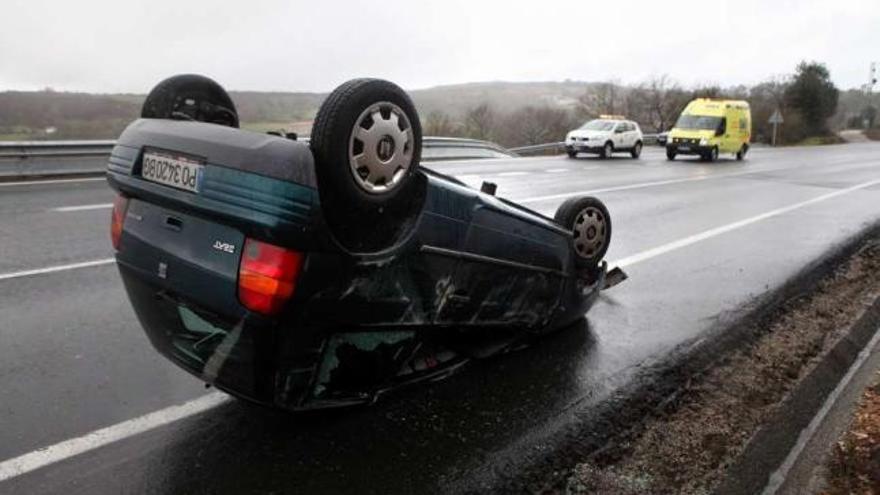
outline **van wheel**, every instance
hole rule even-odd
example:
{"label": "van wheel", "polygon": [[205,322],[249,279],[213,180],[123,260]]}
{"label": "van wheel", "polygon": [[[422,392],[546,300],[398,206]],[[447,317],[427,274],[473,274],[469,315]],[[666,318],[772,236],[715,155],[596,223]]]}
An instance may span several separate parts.
{"label": "van wheel", "polygon": [[218,124],[238,128],[239,120],[235,106],[227,93],[218,83],[207,77],[194,74],[184,74],[170,77],[157,84],[150,92],[144,102],[141,113],[141,118],[187,120]]}
{"label": "van wheel", "polygon": [[642,144],[641,142],[637,142],[631,151],[631,157],[635,159],[639,159],[642,149]]}
{"label": "van wheel", "polygon": [[603,147],[600,152],[600,157],[604,159],[605,158],[609,158],[612,156],[613,150],[613,145],[611,142],[607,142]]}
{"label": "van wheel", "polygon": [[589,268],[597,266],[607,252],[611,238],[611,221],[609,213],[605,205],[597,198],[586,196],[570,198],[561,204],[554,215],[554,220],[560,225],[571,232],[575,259],[578,267]]}
{"label": "van wheel", "polygon": [[719,147],[713,147],[712,149],[702,155],[702,157],[704,161],[713,162],[717,161],[719,153],[718,148]]}
{"label": "van wheel", "polygon": [[744,159],[748,149],[747,145],[744,144],[736,154],[736,159],[737,161],[741,161]]}
{"label": "van wheel", "polygon": [[422,134],[419,117],[409,96],[398,86],[388,81],[376,79],[355,79],[342,84],[331,93],[320,107],[314,122],[310,142],[315,165],[322,211],[337,240],[347,249],[357,252],[371,252],[387,248],[402,238],[412,227],[424,201],[427,181],[424,175],[417,173],[420,161]]}
{"label": "van wheel", "polygon": [[671,147],[667,147],[666,150],[666,154],[667,160],[671,161],[675,160],[677,154],[675,150]]}

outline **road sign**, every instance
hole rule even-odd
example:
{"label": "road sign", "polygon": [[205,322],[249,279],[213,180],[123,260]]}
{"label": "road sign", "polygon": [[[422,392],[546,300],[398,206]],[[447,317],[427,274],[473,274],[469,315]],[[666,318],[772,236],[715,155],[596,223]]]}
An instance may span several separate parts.
{"label": "road sign", "polygon": [[771,116],[768,121],[773,127],[773,131],[771,145],[776,146],[777,130],[778,125],[783,123],[784,121],[783,117],[781,113],[778,108],[777,108]]}
{"label": "road sign", "polygon": [[784,123],[784,120],[782,115],[778,108],[776,109],[767,122],[775,125]]}

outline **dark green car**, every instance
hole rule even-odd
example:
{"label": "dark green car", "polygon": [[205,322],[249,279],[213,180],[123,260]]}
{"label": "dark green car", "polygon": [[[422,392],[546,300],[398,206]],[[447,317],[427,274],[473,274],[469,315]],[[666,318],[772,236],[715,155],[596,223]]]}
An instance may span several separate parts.
{"label": "dark green car", "polygon": [[318,113],[309,145],[287,137],[238,130],[238,115],[225,90],[208,78],[186,75],[162,81],[145,101],[143,115],[122,133],[109,161],[108,181],[119,193],[113,212],[112,237],[121,276],[136,313],[156,349],[179,366],[232,395],[290,410],[370,402],[383,392],[400,385],[446,374],[469,360],[502,351],[530,337],[566,326],[584,315],[607,282],[603,256],[610,240],[610,219],[604,206],[592,197],[567,200],[554,220],[419,166],[421,131],[418,117],[407,94],[389,82],[365,78],[349,82],[332,92]]}

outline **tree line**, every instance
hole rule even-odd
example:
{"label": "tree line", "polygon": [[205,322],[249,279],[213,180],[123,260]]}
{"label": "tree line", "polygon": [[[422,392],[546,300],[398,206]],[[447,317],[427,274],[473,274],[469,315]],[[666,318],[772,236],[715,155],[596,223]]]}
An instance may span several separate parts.
{"label": "tree line", "polygon": [[[870,102],[851,105],[847,108],[848,116],[840,116],[832,122],[837,113],[840,93],[831,80],[826,65],[815,62],[801,62],[792,74],[774,77],[754,86],[739,86],[723,88],[714,84],[687,89],[666,75],[656,76],[633,86],[610,81],[590,86],[568,107],[545,104],[524,106],[509,111],[484,103],[469,108],[458,119],[440,110],[434,110],[424,118],[425,134],[466,137],[494,141],[506,146],[520,146],[560,141],[568,131],[588,120],[604,114],[621,114],[639,123],[644,132],[662,132],[670,129],[688,102],[699,97],[741,99],[749,102],[753,112],[753,141],[768,142],[772,133],[771,125],[767,122],[775,110],[782,112],[785,122],[780,128],[779,142],[796,143],[813,136],[829,136],[832,127],[873,127],[876,111]],[[857,116],[852,117],[852,107],[860,107]]]}

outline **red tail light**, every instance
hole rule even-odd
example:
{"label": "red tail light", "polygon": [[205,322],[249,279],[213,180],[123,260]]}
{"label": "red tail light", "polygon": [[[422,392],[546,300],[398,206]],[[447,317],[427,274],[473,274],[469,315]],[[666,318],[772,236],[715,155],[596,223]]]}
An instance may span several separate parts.
{"label": "red tail light", "polygon": [[120,193],[114,200],[111,221],[111,239],[114,249],[118,250],[128,205],[128,198]]}
{"label": "red tail light", "polygon": [[302,253],[251,239],[246,239],[240,264],[238,282],[238,293],[241,303],[250,310],[266,314],[274,314],[280,311],[284,304],[294,293],[297,278],[301,270],[304,258]]}

